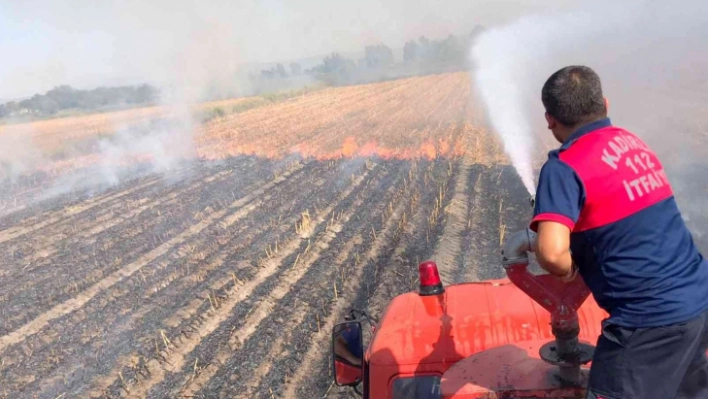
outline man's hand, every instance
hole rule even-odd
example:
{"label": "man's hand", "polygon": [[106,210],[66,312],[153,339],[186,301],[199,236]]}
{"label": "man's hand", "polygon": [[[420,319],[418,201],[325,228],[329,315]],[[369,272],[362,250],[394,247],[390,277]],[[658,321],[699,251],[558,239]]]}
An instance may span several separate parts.
{"label": "man's hand", "polygon": [[537,242],[536,255],[540,266],[545,270],[551,274],[561,277],[566,281],[573,281],[575,272],[570,251],[570,229],[563,224],[551,221],[539,221],[537,231]]}

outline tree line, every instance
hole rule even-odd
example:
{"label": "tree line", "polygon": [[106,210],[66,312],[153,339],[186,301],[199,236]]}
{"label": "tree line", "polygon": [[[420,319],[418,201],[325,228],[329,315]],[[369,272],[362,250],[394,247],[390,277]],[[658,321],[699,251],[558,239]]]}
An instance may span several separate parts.
{"label": "tree line", "polygon": [[363,58],[356,61],[346,57],[338,52],[334,52],[324,58],[322,63],[304,71],[298,63],[290,63],[289,70],[282,64],[277,64],[269,69],[262,69],[259,78],[263,80],[282,80],[303,75],[309,75],[328,84],[352,84],[381,79],[410,75],[442,72],[466,67],[467,54],[473,42],[479,34],[483,32],[484,28],[477,25],[469,34],[460,36],[450,35],[443,39],[432,40],[422,36],[416,40],[409,40],[403,47],[402,59],[397,61],[391,48],[383,44],[365,46]]}
{"label": "tree line", "polygon": [[132,106],[152,103],[158,98],[158,89],[146,84],[136,86],[102,87],[90,90],[78,90],[66,85],[56,87],[43,94],[36,94],[30,98],[20,101],[11,101],[0,105],[0,118],[15,116],[37,116],[41,117],[54,115],[64,110],[94,110],[124,106]]}
{"label": "tree line", "polygon": [[[364,48],[363,57],[355,61],[335,51],[323,58],[321,63],[305,70],[298,62],[291,63],[287,66],[281,63],[250,75],[252,90],[249,95],[286,89],[295,89],[311,83],[313,79],[332,85],[356,84],[408,76],[449,71],[466,68],[467,55],[472,43],[485,28],[477,26],[469,34],[456,36],[450,35],[443,39],[431,40],[424,36],[407,42],[403,46],[401,59],[397,60],[392,49],[384,44],[369,45]],[[66,85],[56,87],[43,94],[36,94],[30,98],[20,101],[11,101],[0,105],[0,119],[10,117],[23,117],[36,118],[49,117],[66,110],[93,111],[151,104],[157,101],[160,93],[155,87],[144,84],[135,86],[101,87],[90,90],[78,90]]]}

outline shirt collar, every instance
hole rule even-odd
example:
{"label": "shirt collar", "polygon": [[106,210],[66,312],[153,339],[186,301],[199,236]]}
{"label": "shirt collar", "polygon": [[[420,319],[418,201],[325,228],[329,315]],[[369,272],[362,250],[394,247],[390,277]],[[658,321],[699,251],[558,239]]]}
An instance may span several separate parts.
{"label": "shirt collar", "polygon": [[603,128],[612,126],[610,119],[608,117],[592,122],[582,126],[572,133],[566,141],[562,144],[561,149],[566,149],[570,147],[576,140],[583,136],[592,132]]}

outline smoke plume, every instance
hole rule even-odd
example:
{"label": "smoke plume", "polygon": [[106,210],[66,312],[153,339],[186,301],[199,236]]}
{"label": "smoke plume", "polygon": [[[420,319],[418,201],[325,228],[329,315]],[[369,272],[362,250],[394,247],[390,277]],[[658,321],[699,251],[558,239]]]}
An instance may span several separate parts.
{"label": "smoke plume", "polygon": [[[704,78],[708,65],[708,3],[694,0],[680,3],[642,1],[596,2],[571,11],[526,16],[508,25],[489,30],[480,37],[470,56],[477,92],[486,105],[491,125],[500,136],[525,185],[532,192],[534,161],[552,141],[552,135],[546,129],[540,95],[542,85],[553,72],[567,65],[587,65],[594,69],[602,79],[604,92],[610,102],[609,114],[614,124],[631,130],[644,139],[657,152],[671,178],[679,203],[689,220],[706,215],[708,210],[702,198],[706,195],[706,179],[694,171],[706,168],[706,145],[708,141],[708,119],[701,110],[708,100],[708,81]],[[703,226],[694,225],[695,234],[702,234]]]}

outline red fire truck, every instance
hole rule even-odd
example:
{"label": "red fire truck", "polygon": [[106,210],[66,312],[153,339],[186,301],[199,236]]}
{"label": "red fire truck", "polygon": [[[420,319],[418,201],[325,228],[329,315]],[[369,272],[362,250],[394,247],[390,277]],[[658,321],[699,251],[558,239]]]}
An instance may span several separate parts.
{"label": "red fire truck", "polygon": [[[332,338],[332,359],[336,384],[352,386],[367,399],[393,399],[566,398],[584,398],[593,346],[600,332],[601,321],[608,315],[596,304],[580,276],[567,285],[552,275],[534,275],[528,269],[528,254],[535,239],[533,232],[527,229],[512,236],[502,251],[503,265],[507,274],[506,279],[442,286],[436,263],[429,261],[419,264],[420,290],[394,297],[378,322],[362,311],[352,310],[345,321],[334,327]],[[370,343],[365,349],[362,341],[366,329],[372,332]]]}

